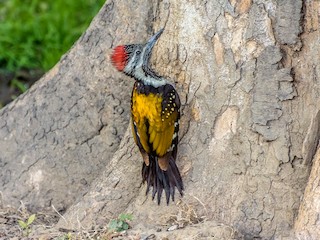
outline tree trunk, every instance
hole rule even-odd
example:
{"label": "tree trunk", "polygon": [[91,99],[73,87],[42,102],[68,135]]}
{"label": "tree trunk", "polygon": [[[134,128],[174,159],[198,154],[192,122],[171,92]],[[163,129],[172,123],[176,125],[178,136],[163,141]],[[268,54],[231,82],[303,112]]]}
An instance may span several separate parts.
{"label": "tree trunk", "polygon": [[[175,236],[188,236],[200,233],[227,239],[233,238],[292,239],[295,220],[298,216],[295,228],[297,238],[306,239],[311,236],[315,239],[320,238],[318,217],[320,196],[316,191],[317,187],[320,157],[314,157],[317,150],[320,131],[319,76],[320,66],[318,20],[320,3],[316,1],[288,0],[267,0],[149,1],[120,1],[107,2],[86,32],[75,45],[52,70],[27,92],[0,112],[0,138],[1,190],[4,200],[17,205],[21,199],[32,209],[37,210],[54,205],[59,211],[68,210],[56,226],[73,229],[88,229],[94,226],[105,226],[110,219],[123,212],[131,212],[134,217],[132,225],[134,229],[154,229],[158,226],[176,223],[184,225],[202,222],[197,231],[180,232]],[[154,32],[162,27],[166,28],[153,52],[153,68],[162,75],[175,82],[182,102],[182,114],[177,163],[185,183],[185,195],[174,204],[159,206],[145,195],[145,186],[141,184],[141,168],[142,160],[128,127],[131,89],[133,80],[117,72],[110,64],[109,57],[112,48],[119,44],[142,43]],[[299,203],[305,191],[303,206]]]}

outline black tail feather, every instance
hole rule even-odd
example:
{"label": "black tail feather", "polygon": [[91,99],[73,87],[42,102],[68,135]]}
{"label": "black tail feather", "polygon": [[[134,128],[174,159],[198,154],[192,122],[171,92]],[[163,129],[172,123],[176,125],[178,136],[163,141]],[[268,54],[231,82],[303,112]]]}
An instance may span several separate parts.
{"label": "black tail feather", "polygon": [[165,191],[166,199],[168,205],[171,197],[174,202],[175,188],[177,188],[181,196],[183,196],[183,184],[180,173],[177,167],[173,158],[170,159],[167,171],[162,170],[159,166],[157,158],[150,156],[149,161],[149,167],[143,162],[142,173],[143,182],[147,181],[147,186],[146,195],[150,190],[150,185],[153,188],[152,193],[152,199],[154,199],[157,193],[157,201],[160,205],[163,189]]}
{"label": "black tail feather", "polygon": [[178,190],[182,197],[184,188],[183,185],[183,183],[181,178],[180,173],[174,161],[172,163],[170,160],[169,164],[171,167],[170,169],[172,170],[172,174],[169,175],[172,176],[173,179],[171,180],[175,186],[176,186]]}

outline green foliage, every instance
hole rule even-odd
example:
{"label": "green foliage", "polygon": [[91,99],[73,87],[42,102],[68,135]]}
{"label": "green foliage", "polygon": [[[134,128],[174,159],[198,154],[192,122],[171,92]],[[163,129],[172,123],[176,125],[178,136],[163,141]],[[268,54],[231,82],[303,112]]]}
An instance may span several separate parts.
{"label": "green foliage", "polygon": [[70,233],[68,233],[62,236],[59,236],[53,239],[56,240],[72,240],[73,238],[72,239],[72,234]]}
{"label": "green foliage", "polygon": [[129,221],[133,220],[132,219],[132,214],[120,214],[117,219],[112,219],[110,222],[108,226],[109,228],[109,230],[119,232],[130,229],[129,228],[128,220]]}
{"label": "green foliage", "polygon": [[23,231],[26,236],[28,236],[29,235],[31,231],[30,226],[34,221],[36,219],[36,215],[35,214],[31,214],[33,215],[30,215],[28,219],[27,218],[26,222],[22,221],[23,220],[18,220],[18,223],[20,227]]}
{"label": "green foliage", "polygon": [[21,93],[24,93],[28,88],[24,83],[17,79],[13,79],[12,81],[11,79],[11,86],[18,89]]}
{"label": "green foliage", "polygon": [[0,67],[8,70],[14,72],[18,69],[25,68],[29,69],[38,68],[45,70],[49,69],[58,61],[62,54],[68,50],[86,28],[93,17],[101,7],[105,0],[57,0],[53,1],[47,0],[0,0]]}

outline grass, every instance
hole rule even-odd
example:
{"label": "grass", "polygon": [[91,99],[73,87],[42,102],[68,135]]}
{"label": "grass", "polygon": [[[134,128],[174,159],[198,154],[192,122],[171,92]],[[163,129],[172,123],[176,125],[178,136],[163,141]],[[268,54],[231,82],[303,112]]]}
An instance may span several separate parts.
{"label": "grass", "polygon": [[20,220],[18,220],[18,223],[20,227],[23,231],[25,236],[28,236],[29,235],[31,231],[30,226],[34,221],[36,217],[36,216],[37,215],[33,214],[31,215],[30,215],[26,221]]}
{"label": "grass", "polygon": [[117,219],[112,219],[109,224],[108,226],[110,230],[110,231],[114,232],[119,232],[130,229],[129,228],[129,224],[128,221],[131,221],[132,219],[132,214],[123,214],[123,213],[119,215]]}
{"label": "grass", "polygon": [[105,0],[57,0],[53,1],[47,0],[0,0],[0,67],[14,72],[22,68],[30,69],[37,68],[48,70],[58,61],[62,54],[66,52],[79,37],[86,28],[92,19],[101,7]]}
{"label": "grass", "polygon": [[[0,0],[0,88],[0,108],[21,93],[25,92],[36,79],[55,65],[61,57],[74,43],[86,29],[93,18],[102,6],[105,0],[35,0]],[[7,76],[13,76],[8,81]],[[8,97],[9,92],[13,94]]]}

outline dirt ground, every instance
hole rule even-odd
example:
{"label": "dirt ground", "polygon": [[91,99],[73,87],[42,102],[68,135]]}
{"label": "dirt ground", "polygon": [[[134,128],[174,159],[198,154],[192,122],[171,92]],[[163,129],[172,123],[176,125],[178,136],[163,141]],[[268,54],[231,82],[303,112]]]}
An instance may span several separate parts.
{"label": "dirt ground", "polygon": [[21,206],[17,209],[10,206],[4,206],[2,203],[0,206],[0,239],[37,239],[40,237],[35,236],[31,238],[27,237],[34,234],[34,230],[40,227],[44,229],[49,229],[53,227],[53,223],[57,222],[59,218],[59,214],[52,214],[39,212],[36,214],[36,218],[32,224],[26,229],[22,229],[22,228],[19,224],[19,220],[26,222],[28,218],[32,215],[21,202]]}
{"label": "dirt ground", "polygon": [[213,221],[205,221],[198,223],[171,223],[171,225],[159,226],[153,226],[148,223],[139,223],[134,225],[130,224],[130,229],[122,232],[113,232],[109,230],[108,226],[98,226],[94,227],[90,230],[77,231],[62,228],[56,229],[54,225],[60,217],[58,213],[40,212],[36,213],[36,219],[24,230],[19,224],[19,220],[26,222],[31,215],[22,203],[18,210],[9,206],[0,205],[0,240],[10,239],[15,240],[21,239],[25,240],[29,239],[52,240],[87,239],[103,239],[107,240],[111,239],[118,240],[158,240],[199,239],[215,239],[219,240],[228,239],[245,239],[230,226],[218,224]]}

